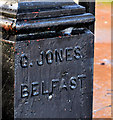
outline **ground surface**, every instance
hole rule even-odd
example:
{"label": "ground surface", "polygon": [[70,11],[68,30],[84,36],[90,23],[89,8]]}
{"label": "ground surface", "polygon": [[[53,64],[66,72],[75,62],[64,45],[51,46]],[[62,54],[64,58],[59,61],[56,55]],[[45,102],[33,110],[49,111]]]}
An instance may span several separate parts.
{"label": "ground surface", "polygon": [[[93,99],[94,97],[93,104],[94,102],[93,107],[93,114],[95,118],[107,118],[111,117],[111,71],[110,50],[111,45],[109,44],[102,43],[104,44],[99,43],[97,44],[95,44],[95,55],[94,72],[94,92]],[[106,52],[105,50],[106,48]]]}
{"label": "ground surface", "polygon": [[93,117],[96,118],[110,118],[111,116],[111,90],[112,92],[111,85],[111,4],[109,3],[100,3],[96,4],[96,26],[95,43],[94,68],[94,87],[93,104]]}

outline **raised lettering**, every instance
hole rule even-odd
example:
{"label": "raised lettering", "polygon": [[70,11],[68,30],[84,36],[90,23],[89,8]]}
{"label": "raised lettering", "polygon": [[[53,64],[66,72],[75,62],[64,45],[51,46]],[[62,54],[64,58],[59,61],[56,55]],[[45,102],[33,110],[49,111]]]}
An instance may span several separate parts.
{"label": "raised lettering", "polygon": [[77,59],[77,60],[81,58],[82,58],[81,53],[81,48],[78,46],[77,45],[74,49],[75,56],[74,54],[75,59]]}
{"label": "raised lettering", "polygon": [[24,84],[21,84],[21,98],[29,97],[29,95],[28,86]]}
{"label": "raised lettering", "polygon": [[80,82],[81,88],[83,87],[82,81],[85,77],[86,79],[86,75],[82,74],[83,75],[78,75],[78,78]]}
{"label": "raised lettering", "polygon": [[74,49],[71,47],[67,48],[66,49],[66,61],[72,61],[71,53],[70,52]]}
{"label": "raised lettering", "polygon": [[53,62],[53,54],[51,50],[48,50],[46,53],[46,60],[48,64],[52,64]]}
{"label": "raised lettering", "polygon": [[44,90],[45,88],[44,81],[42,81],[42,84],[41,89],[42,95],[49,94],[49,91],[48,90]]}
{"label": "raised lettering", "polygon": [[[38,85],[40,84],[37,82],[33,82],[32,85],[32,91],[31,95],[34,96],[35,96],[39,95],[39,86]],[[38,86],[38,91],[37,92],[37,88]]]}
{"label": "raised lettering", "polygon": [[51,86],[52,84],[51,88],[51,92],[48,94],[53,94],[53,89],[58,85],[56,85],[59,81],[59,79],[54,79],[53,78],[52,82]]}
{"label": "raised lettering", "polygon": [[27,68],[28,66],[28,59],[26,55],[22,54],[21,57],[20,63],[22,68]]}
{"label": "raised lettering", "polygon": [[44,53],[45,52],[41,51],[40,56],[40,63],[38,59],[37,58],[37,63],[40,67],[41,66],[44,64]]}
{"label": "raised lettering", "polygon": [[76,82],[77,78],[75,77],[71,77],[70,80],[70,87],[72,90],[76,88],[77,87],[77,83]]}
{"label": "raised lettering", "polygon": [[60,85],[59,89],[60,87],[60,93],[62,89],[66,89],[67,92],[67,87],[65,81],[66,80],[62,78]]}
{"label": "raised lettering", "polygon": [[62,50],[61,48],[59,53],[57,49],[55,49],[55,62],[58,62],[58,59],[61,63],[63,60],[63,48]]}

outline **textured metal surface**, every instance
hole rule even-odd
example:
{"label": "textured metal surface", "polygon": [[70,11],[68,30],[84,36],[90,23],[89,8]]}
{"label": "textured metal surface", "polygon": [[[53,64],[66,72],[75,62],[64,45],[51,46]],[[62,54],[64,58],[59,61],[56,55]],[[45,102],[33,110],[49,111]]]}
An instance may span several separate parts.
{"label": "textured metal surface", "polygon": [[[18,7],[20,8],[18,11],[18,19],[22,19],[20,20],[24,19],[26,20],[27,19],[33,19],[46,18],[57,17],[69,15],[73,15],[85,13],[85,7],[80,6],[73,3],[74,4],[70,3],[66,4],[60,3],[58,5],[55,3],[37,3],[32,5],[35,5],[31,7],[31,6],[26,6],[26,9],[25,8],[26,3],[24,6],[25,7],[20,7],[22,6]],[[29,8],[28,10],[27,7]],[[29,5],[28,3],[27,5]]]}
{"label": "textured metal surface", "polygon": [[36,2],[22,2],[18,3],[18,10],[16,6],[10,4],[13,2],[10,2],[3,6],[2,5],[2,10],[3,16],[0,17],[0,26],[3,31],[3,87],[4,85],[3,92],[3,103],[4,117],[19,118],[92,118],[92,99],[93,77],[93,47],[94,36],[86,27],[91,25],[94,21],[94,16],[90,13],[85,13],[85,8],[74,3],[54,2],[50,3],[40,2],[40,4]]}
{"label": "textured metal surface", "polygon": [[[33,34],[37,34],[37,32],[52,31],[56,31],[56,35],[58,31],[65,29],[69,27],[82,27],[84,28],[88,26],[93,23],[95,19],[93,15],[90,13],[85,13],[85,7],[83,7],[74,3],[75,2],[21,2],[19,3],[18,4],[18,10],[12,5],[7,3],[7,5],[3,5],[2,7],[2,11],[3,15],[4,16],[0,17],[1,20],[0,25],[3,29],[3,33],[4,39],[12,40],[12,37],[10,36],[14,36],[17,35],[18,37],[17,41],[18,40],[22,40],[20,36],[25,35],[23,34],[28,34],[34,33],[31,35],[34,36]],[[7,34],[9,37],[6,38]],[[13,15],[11,14],[14,13]]]}
{"label": "textured metal surface", "polygon": [[[85,7],[86,8],[86,12],[91,13],[95,16],[95,0],[94,0],[91,2],[90,2],[86,0],[79,0],[79,4]],[[95,25],[93,24],[89,26],[89,28],[94,34],[94,29]]]}
{"label": "textured metal surface", "polygon": [[89,23],[94,21],[94,16],[92,14],[88,13],[84,14],[78,15],[69,16],[54,18],[49,19],[35,20],[23,22],[24,21],[17,21],[16,30],[17,28],[18,33],[26,33],[33,32],[38,30],[40,31],[42,29],[49,28],[47,27],[52,28],[54,28],[55,29],[59,27],[59,26],[63,26],[61,27],[64,28],[67,26],[73,26],[77,24],[82,24]]}
{"label": "textured metal surface", "polygon": [[89,30],[84,33],[79,35],[72,35],[72,36],[43,39],[38,40],[24,41],[17,42],[16,46],[15,65],[15,118],[91,118],[92,114],[92,96],[93,74],[93,39],[94,41],[93,35]]}

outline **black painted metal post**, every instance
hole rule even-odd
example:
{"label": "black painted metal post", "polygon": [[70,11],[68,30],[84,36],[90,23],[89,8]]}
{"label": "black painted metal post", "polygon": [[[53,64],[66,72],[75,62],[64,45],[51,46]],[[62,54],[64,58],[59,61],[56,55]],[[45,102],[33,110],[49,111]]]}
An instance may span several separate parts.
{"label": "black painted metal post", "polygon": [[22,2],[18,3],[18,9],[15,9],[12,2],[3,6],[2,11],[3,15],[0,19],[1,19],[0,26],[3,30],[2,46],[3,52],[3,84],[3,118],[58,118],[92,118],[92,104],[93,90],[92,92],[93,84],[93,70],[94,48],[94,35],[87,27],[94,23],[95,18],[93,14],[89,13],[86,13],[85,7],[78,5],[73,2]]}
{"label": "black painted metal post", "polygon": [[[86,8],[86,12],[92,13],[95,17],[95,0],[93,0],[89,2],[89,0],[79,0],[79,4],[85,7]],[[90,26],[89,25],[89,29],[94,33],[94,29],[95,25],[94,24]]]}

